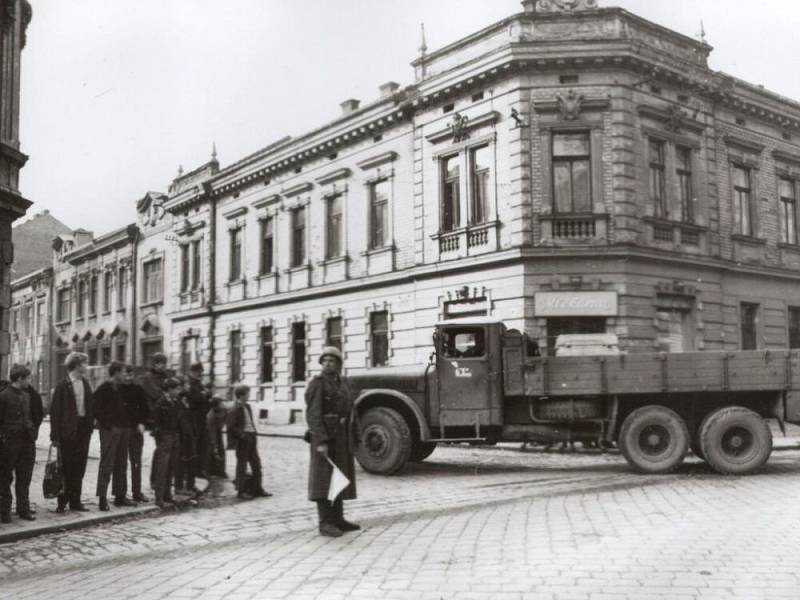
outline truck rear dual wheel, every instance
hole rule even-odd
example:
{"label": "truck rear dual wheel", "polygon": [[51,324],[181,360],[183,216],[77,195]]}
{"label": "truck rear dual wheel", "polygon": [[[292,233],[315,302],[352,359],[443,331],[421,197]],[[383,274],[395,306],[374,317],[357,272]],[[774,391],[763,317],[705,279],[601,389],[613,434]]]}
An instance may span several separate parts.
{"label": "truck rear dual wheel", "polygon": [[396,473],[402,469],[410,459],[412,446],[412,438],[410,430],[404,418],[395,410],[385,407],[377,407],[368,410],[360,419],[361,425],[361,442],[356,453],[356,458],[361,466],[370,473],[389,475]]}
{"label": "truck rear dual wheel", "polygon": [[661,405],[652,405],[636,409],[623,422],[619,438],[620,449],[627,462],[640,473],[655,474],[667,473],[673,470],[684,460],[689,448],[689,434],[685,421],[674,411]]}
{"label": "truck rear dual wheel", "polygon": [[707,415],[700,426],[699,433],[701,451],[706,462],[720,474],[743,475],[758,469],[766,463],[772,451],[772,434],[766,421],[759,414],[743,407],[732,406],[719,409]]}

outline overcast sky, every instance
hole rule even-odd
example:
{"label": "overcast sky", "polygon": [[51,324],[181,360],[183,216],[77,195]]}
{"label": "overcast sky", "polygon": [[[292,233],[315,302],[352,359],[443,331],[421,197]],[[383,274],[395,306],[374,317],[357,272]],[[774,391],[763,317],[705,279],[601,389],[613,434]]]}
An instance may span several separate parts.
{"label": "overcast sky", "polygon": [[[70,227],[85,227],[100,235],[135,220],[135,201],[148,190],[165,191],[181,164],[188,170],[208,160],[215,141],[222,167],[286,135],[299,135],[339,115],[339,103],[347,98],[376,99],[379,85],[390,80],[406,85],[414,82],[411,62],[417,55],[423,21],[430,52],[522,9],[519,0],[136,0],[33,0],[34,15],[23,56],[21,127],[22,150],[31,156],[21,178],[21,192],[35,203],[29,215],[47,208]],[[601,0],[601,6],[619,6],[686,35],[695,36],[703,19],[709,44],[713,44],[712,67],[800,100],[799,65],[800,7],[792,0],[731,1],[726,0]]]}

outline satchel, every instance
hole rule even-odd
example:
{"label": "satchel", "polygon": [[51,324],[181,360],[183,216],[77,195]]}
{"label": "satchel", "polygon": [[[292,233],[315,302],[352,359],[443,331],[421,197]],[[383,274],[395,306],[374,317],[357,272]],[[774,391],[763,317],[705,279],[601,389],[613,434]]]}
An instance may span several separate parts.
{"label": "satchel", "polygon": [[63,474],[57,451],[54,458],[53,453],[54,447],[51,443],[48,453],[43,481],[43,492],[44,498],[55,498],[63,493]]}

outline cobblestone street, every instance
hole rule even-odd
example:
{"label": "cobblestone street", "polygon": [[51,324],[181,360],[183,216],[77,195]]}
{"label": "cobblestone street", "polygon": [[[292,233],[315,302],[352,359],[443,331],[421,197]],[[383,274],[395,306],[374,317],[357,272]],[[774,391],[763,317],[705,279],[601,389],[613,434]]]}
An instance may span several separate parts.
{"label": "cobblestone street", "polygon": [[428,461],[393,479],[359,474],[359,499],[348,504],[348,515],[366,529],[336,540],[316,536],[313,505],[305,500],[305,443],[295,439],[265,438],[260,442],[267,467],[265,483],[276,497],[105,525],[0,546],[2,598],[44,598],[59,590],[62,598],[377,598],[397,599],[571,598],[580,599],[797,598],[800,592],[797,524],[800,520],[800,504],[788,500],[800,495],[800,451],[776,452],[764,472],[745,478],[723,478],[692,458],[673,476],[644,477],[633,474],[618,454],[567,454],[459,447],[438,448]]}

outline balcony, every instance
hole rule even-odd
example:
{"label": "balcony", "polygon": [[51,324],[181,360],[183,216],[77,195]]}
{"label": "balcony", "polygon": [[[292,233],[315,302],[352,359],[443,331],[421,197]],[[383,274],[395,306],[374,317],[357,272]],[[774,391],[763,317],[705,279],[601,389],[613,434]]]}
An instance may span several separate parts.
{"label": "balcony", "polygon": [[497,249],[497,233],[499,222],[492,221],[487,223],[475,224],[450,231],[436,233],[431,237],[438,242],[439,256],[440,260],[448,260],[488,253]]}
{"label": "balcony", "polygon": [[689,254],[701,255],[707,253],[706,227],[691,223],[651,217],[644,217],[646,244],[666,250],[683,252]]}
{"label": "balcony", "polygon": [[568,245],[591,245],[606,244],[608,240],[608,223],[609,215],[605,213],[572,213],[570,214],[559,214],[539,215],[539,221],[542,227],[541,236],[543,245],[563,246]]}

